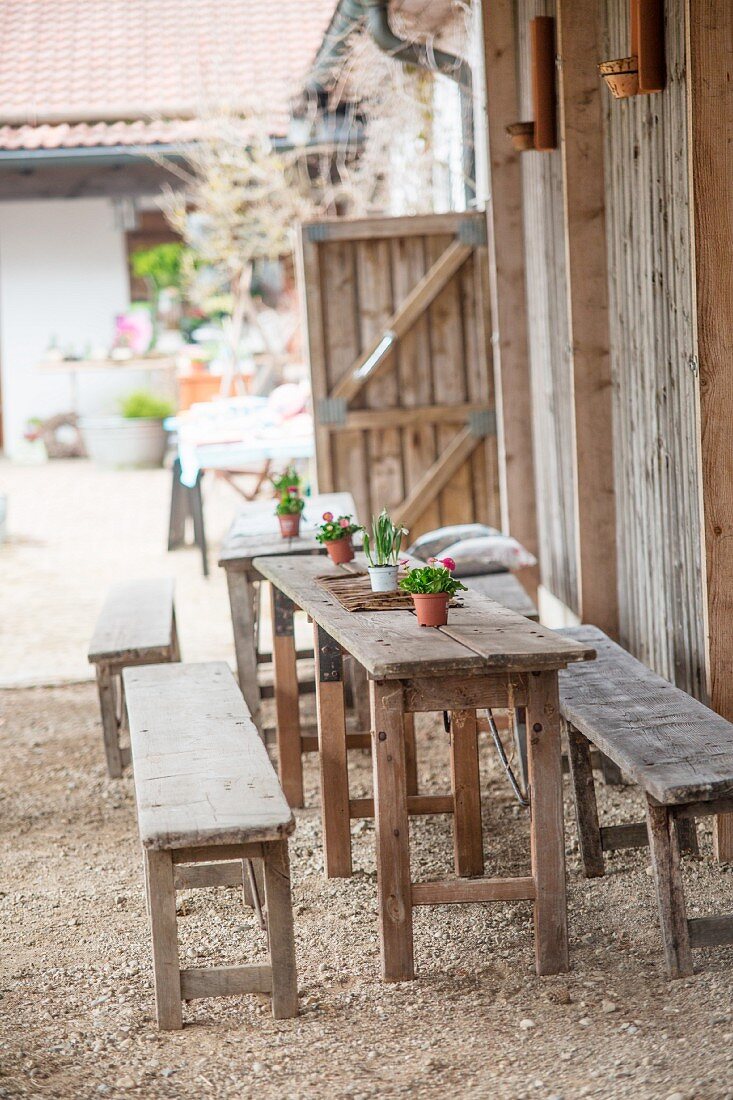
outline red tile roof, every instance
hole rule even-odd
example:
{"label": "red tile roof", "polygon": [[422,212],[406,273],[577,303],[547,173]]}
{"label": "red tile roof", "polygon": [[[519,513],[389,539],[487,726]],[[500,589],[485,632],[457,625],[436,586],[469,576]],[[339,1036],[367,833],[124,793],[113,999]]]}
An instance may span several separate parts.
{"label": "red tile roof", "polygon": [[337,0],[0,0],[0,150],[146,144],[186,140],[196,131],[192,117],[213,109],[262,106],[276,135],[286,131],[289,103],[317,50]]}

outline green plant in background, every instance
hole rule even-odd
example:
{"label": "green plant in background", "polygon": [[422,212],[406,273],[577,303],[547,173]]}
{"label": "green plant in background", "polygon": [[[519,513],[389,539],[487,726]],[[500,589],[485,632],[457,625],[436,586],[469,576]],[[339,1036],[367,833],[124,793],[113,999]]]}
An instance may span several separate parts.
{"label": "green plant in background", "polygon": [[170,242],[133,252],[131,256],[131,265],[134,276],[145,280],[156,299],[161,290],[168,288],[181,288],[183,272],[184,245],[179,242]]}
{"label": "green plant in background", "polygon": [[379,516],[372,516],[371,533],[364,528],[363,543],[363,549],[370,567],[389,566],[398,565],[403,535],[407,534],[407,529],[393,523],[387,511],[383,509]]}
{"label": "green plant in background", "polygon": [[168,400],[145,390],[131,392],[121,403],[122,416],[129,419],[155,419],[162,420],[172,415],[175,410],[173,404]]}
{"label": "green plant in background", "polygon": [[295,488],[300,494],[301,482],[301,477],[294,466],[288,466],[282,473],[271,478],[272,484],[277,493],[281,496],[292,488]]}
{"label": "green plant in background", "polygon": [[436,559],[437,564],[411,569],[399,582],[399,588],[411,594],[423,595],[434,594],[445,594],[451,597],[458,591],[467,591],[466,586],[452,576],[450,570]]}
{"label": "green plant in background", "polygon": [[305,502],[304,498],[300,496],[298,487],[294,486],[289,486],[281,495],[275,510],[277,515],[293,515],[302,513],[305,506]]}

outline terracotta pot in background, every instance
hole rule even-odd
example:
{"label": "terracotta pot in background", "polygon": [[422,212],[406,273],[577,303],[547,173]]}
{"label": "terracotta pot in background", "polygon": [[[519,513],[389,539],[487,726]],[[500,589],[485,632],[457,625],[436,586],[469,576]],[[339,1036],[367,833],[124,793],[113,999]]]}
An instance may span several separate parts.
{"label": "terracotta pot in background", "polygon": [[506,127],[506,131],[510,138],[514,149],[520,152],[529,151],[535,149],[534,138],[534,122],[519,122],[511,124]]}
{"label": "terracotta pot in background", "polygon": [[281,534],[283,538],[296,538],[299,536],[301,517],[300,513],[282,514],[278,515]]}
{"label": "terracotta pot in background", "polygon": [[450,598],[446,593],[428,594],[412,594],[419,626],[439,627],[447,624],[448,618],[448,607]]}
{"label": "terracotta pot in background", "polygon": [[602,62],[599,66],[599,72],[615,98],[628,98],[639,94],[639,82],[638,63],[636,57],[629,57]]}
{"label": "terracotta pot in background", "polygon": [[328,542],[326,542],[326,549],[331,561],[335,564],[343,564],[354,559],[354,550],[351,536]]}

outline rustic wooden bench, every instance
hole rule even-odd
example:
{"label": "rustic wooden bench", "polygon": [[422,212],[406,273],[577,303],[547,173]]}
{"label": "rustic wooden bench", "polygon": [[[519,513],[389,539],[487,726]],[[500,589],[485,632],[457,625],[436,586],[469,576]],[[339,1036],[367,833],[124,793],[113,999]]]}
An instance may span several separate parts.
{"label": "rustic wooden bench", "polygon": [[[575,665],[560,672],[560,709],[567,726],[580,851],[585,874],[590,878],[604,874],[603,851],[650,845],[666,964],[670,978],[692,974],[691,947],[733,944],[733,916],[686,917],[684,893],[680,870],[680,849],[697,850],[695,818],[733,810],[733,724],[647,668],[595,627],[566,628],[558,633],[595,648],[598,660],[588,665]],[[646,823],[600,827],[589,750],[592,743],[645,791]]]}
{"label": "rustic wooden bench", "polygon": [[[182,1028],[182,1000],[257,992],[271,993],[273,1015],[279,1019],[298,1015],[297,987],[287,838],[296,825],[265,749],[230,670],[224,662],[197,664],[175,664],[126,669],[123,674],[129,718],[140,836],[143,848],[152,942],[158,1027],[167,1030]],[[246,860],[261,860],[271,964],[179,969],[175,889],[231,884],[238,880]]]}
{"label": "rustic wooden bench", "polygon": [[126,719],[121,674],[128,666],[180,661],[174,603],[174,581],[170,578],[127,581],[116,585],[110,591],[97,621],[88,652],[89,663],[95,664],[103,731],[103,738],[108,772],[111,777],[119,777],[130,758],[129,747],[120,745],[120,734]]}

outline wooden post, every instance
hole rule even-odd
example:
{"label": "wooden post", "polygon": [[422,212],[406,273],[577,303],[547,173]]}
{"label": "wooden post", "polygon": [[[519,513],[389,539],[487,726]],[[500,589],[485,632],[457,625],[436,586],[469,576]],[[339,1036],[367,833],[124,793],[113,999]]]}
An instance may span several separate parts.
{"label": "wooden post", "polygon": [[272,1011],[275,1019],[291,1018],[298,1014],[298,1000],[292,905],[291,898],[288,844],[287,840],[264,845],[264,880],[272,977]]}
{"label": "wooden post", "polygon": [[[504,127],[517,120],[518,102],[516,45],[514,27],[514,0],[483,0],[482,13],[491,195],[487,216],[490,289],[499,450],[502,526],[537,556],[538,543],[531,419],[531,388],[527,328],[521,179],[519,157],[512,149]],[[536,566],[519,574],[530,595],[536,600],[540,573]]]}
{"label": "wooden post", "polygon": [[[702,489],[706,551],[709,630],[709,687],[712,708],[728,719],[733,721],[733,496],[730,488],[733,483],[733,271],[730,260],[733,249],[733,212],[729,199],[733,189],[733,6],[712,0],[691,0],[689,7],[689,41],[688,92],[691,97],[691,147],[694,210],[698,348],[700,388]],[[714,840],[717,859],[733,861],[733,814],[716,818]]]}
{"label": "wooden post", "polygon": [[325,868],[327,877],[350,877],[352,873],[352,860],[343,673],[343,662],[341,648],[317,623],[314,628],[320,775],[321,779],[321,806]]}
{"label": "wooden post", "polygon": [[618,638],[617,568],[611,372],[603,159],[602,90],[596,65],[602,53],[599,0],[557,0],[557,46],[560,59],[559,101],[560,109],[560,141],[564,180],[569,328],[572,340],[576,442],[577,513],[580,615],[582,621],[598,625],[609,637]]}
{"label": "wooden post", "polygon": [[411,888],[403,717],[403,690],[400,682],[371,681],[372,719],[372,741],[379,915],[382,964],[382,975],[385,981],[411,980],[414,976]]}
{"label": "wooden post", "polygon": [[454,858],[456,874],[460,877],[478,876],[484,873],[477,724],[475,710],[458,710],[451,713],[451,776],[454,799]]}
{"label": "wooden post", "polygon": [[171,851],[145,850],[146,880],[150,918],[157,1018],[159,1030],[178,1030],[182,1028],[181,990],[177,933],[176,902]]}
{"label": "wooden post", "polygon": [[273,585],[272,592],[273,658],[277,728],[278,768],[283,791],[291,807],[302,807],[304,803],[298,680],[296,649],[294,635],[294,606],[291,600]]}
{"label": "wooden post", "polygon": [[686,915],[684,894],[681,880],[679,844],[673,816],[667,807],[657,805],[647,798],[647,825],[658,904],[661,932],[668,974],[671,979],[693,974],[693,967],[689,931]]}
{"label": "wooden post", "polygon": [[227,567],[226,572],[239,686],[254,721],[261,733],[260,714],[260,693],[257,677],[257,662],[254,607],[255,593],[254,587],[247,573]]}
{"label": "wooden post", "polygon": [[528,678],[527,728],[531,813],[531,861],[536,890],[534,913],[536,969],[539,975],[552,974],[567,970],[569,966],[565,869],[565,846],[563,812],[560,722],[557,671],[542,673],[532,672]]}
{"label": "wooden post", "polygon": [[103,740],[109,777],[117,778],[122,775],[122,759],[119,741],[119,729],[117,715],[115,687],[113,677],[108,665],[98,662],[96,668],[96,675],[103,731]]}

